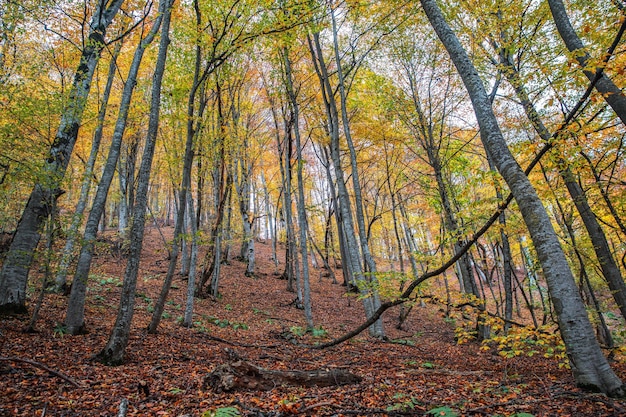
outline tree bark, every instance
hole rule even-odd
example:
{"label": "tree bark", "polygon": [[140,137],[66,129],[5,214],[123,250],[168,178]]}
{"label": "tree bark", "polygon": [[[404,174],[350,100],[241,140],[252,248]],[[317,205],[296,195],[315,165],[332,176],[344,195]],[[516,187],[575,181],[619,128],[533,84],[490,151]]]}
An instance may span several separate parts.
{"label": "tree bark", "polygon": [[[559,173],[565,184],[571,198],[590,238],[603,275],[608,284],[612,295],[623,317],[626,318],[626,285],[618,265],[614,258],[603,230],[589,204],[587,197],[570,166],[563,156],[557,154],[555,158],[558,166]],[[509,82],[513,86],[529,120],[538,134],[546,144],[552,142],[552,135],[543,123],[539,114],[528,96],[526,90],[517,70],[511,61],[510,55],[501,48],[499,52],[500,62],[504,69],[504,73]],[[559,151],[557,143],[557,152]]]}
{"label": "tree bark", "polygon": [[299,125],[300,119],[300,111],[293,83],[292,67],[288,49],[284,48],[282,52],[285,66],[285,75],[286,85],[290,106],[290,112],[292,113],[297,159],[297,185],[298,193],[296,201],[298,214],[300,249],[302,261],[302,284],[304,311],[308,329],[313,329],[314,325],[312,312],[308,252],[308,224],[305,206],[303,171],[302,144]]}
{"label": "tree bark", "polygon": [[226,392],[238,389],[267,391],[281,385],[312,387],[314,386],[323,387],[347,385],[361,383],[361,377],[341,369],[327,369],[304,371],[291,370],[287,371],[268,370],[243,360],[238,360],[230,363],[220,365],[204,379],[204,388],[210,387],[217,393]]}
{"label": "tree bark", "polygon": [[55,287],[56,291],[61,292],[65,290],[68,272],[69,267],[72,261],[75,243],[83,217],[84,211],[86,207],[92,181],[96,159],[103,134],[104,122],[106,115],[110,94],[116,73],[117,61],[122,45],[122,41],[118,41],[111,57],[106,84],[102,97],[101,106],[98,115],[98,124],[94,133],[92,143],[90,154],[86,163],[78,202],[74,213],[61,259],[55,279]]}
{"label": "tree bark", "polygon": [[501,132],[490,102],[479,75],[459,41],[446,22],[435,0],[420,0],[430,23],[447,50],[457,69],[469,94],[480,129],[481,139],[486,149],[514,196],[534,243],[549,289],[551,299],[558,318],[560,332],[564,341],[577,384],[582,387],[602,392],[612,396],[623,396],[625,392],[622,382],[610,367],[596,339],[584,305],[581,299],[570,268],[546,210],[533,187],[524,172],[515,160],[508,147]]}
{"label": "tree bark", "polygon": [[[592,70],[588,67],[591,61],[591,57],[572,26],[562,0],[547,0],[557,29],[567,48],[572,54],[581,67],[584,74],[590,82],[596,77],[597,67]],[[595,83],[595,88],[614,111],[624,124],[626,124],[626,97],[620,88],[614,84],[612,80],[603,72]]]}
{"label": "tree bark", "polygon": [[[319,33],[313,33],[313,39],[309,36],[309,46],[321,87],[328,121],[330,141],[330,158],[332,162],[336,178],[338,208],[341,213],[341,224],[344,228],[344,236],[346,240],[346,257],[341,261],[350,264],[350,269],[363,297],[363,303],[366,317],[371,317],[377,309],[376,305],[381,301],[376,297],[372,296],[377,293],[376,288],[370,285],[363,272],[358,244],[356,240],[356,235],[349,196],[344,178],[339,141],[339,126],[340,120],[333,89],[330,84],[328,69],[323,58]],[[371,336],[382,338],[385,335],[382,320],[378,320],[368,330]],[[353,175],[357,175],[356,171]]]}

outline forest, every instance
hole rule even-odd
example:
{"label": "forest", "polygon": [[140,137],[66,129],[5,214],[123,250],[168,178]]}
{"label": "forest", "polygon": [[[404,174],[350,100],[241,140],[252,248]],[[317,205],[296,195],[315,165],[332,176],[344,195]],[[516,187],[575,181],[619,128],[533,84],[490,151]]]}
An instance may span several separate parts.
{"label": "forest", "polygon": [[626,415],[626,133],[626,3],[622,0],[485,0],[386,0],[0,0],[0,393],[0,415],[326,416],[377,415],[473,416]]}

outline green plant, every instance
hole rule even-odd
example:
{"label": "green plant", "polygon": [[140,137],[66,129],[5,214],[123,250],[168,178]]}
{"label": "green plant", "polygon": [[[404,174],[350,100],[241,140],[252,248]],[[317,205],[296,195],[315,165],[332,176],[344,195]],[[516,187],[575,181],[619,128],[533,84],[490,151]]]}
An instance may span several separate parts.
{"label": "green plant", "polygon": [[443,407],[438,407],[430,410],[425,414],[427,414],[435,416],[448,417],[458,417],[458,415],[455,411],[450,408],[446,406],[441,406]]}
{"label": "green plant", "polygon": [[240,330],[238,329],[244,330],[248,330],[249,328],[247,324],[239,322],[235,322],[231,324],[231,327],[235,330]]}
{"label": "green plant", "polygon": [[56,337],[58,337],[57,336],[62,338],[68,333],[67,329],[63,323],[56,323],[54,328],[53,331],[53,336]]}
{"label": "green plant", "polygon": [[313,328],[311,331],[312,336],[317,338],[326,336],[329,333],[324,329],[321,327],[323,326],[318,326],[320,327]]}
{"label": "green plant", "polygon": [[410,346],[414,346],[415,344],[415,342],[411,340],[407,339],[393,339],[392,338],[391,343],[405,345]]}
{"label": "green plant", "polygon": [[221,407],[215,410],[208,410],[203,413],[201,417],[237,417],[241,415],[238,409],[234,407]]}
{"label": "green plant", "polygon": [[270,315],[270,313],[264,310],[263,310],[256,308],[253,307],[252,310],[254,314],[260,314],[268,316]]}
{"label": "green plant", "polygon": [[291,326],[290,329],[290,331],[294,336],[301,337],[306,333],[306,329],[300,326]]}
{"label": "green plant", "polygon": [[413,397],[409,397],[407,398],[406,394],[400,393],[395,393],[393,399],[398,401],[387,407],[385,411],[400,411],[405,412],[416,409],[414,407],[421,405],[420,401]]}
{"label": "green plant", "polygon": [[232,311],[233,307],[230,304],[226,304],[224,307],[224,309],[228,311]]}

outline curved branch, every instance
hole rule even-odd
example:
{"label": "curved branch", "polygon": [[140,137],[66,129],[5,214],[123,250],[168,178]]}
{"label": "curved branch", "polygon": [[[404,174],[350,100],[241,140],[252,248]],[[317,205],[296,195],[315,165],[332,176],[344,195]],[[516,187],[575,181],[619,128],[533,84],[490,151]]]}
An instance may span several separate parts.
{"label": "curved branch", "polygon": [[43,364],[38,362],[27,359],[16,357],[0,357],[0,361],[19,362],[25,363],[40,369],[47,371],[47,372],[64,380],[74,386],[78,388],[83,388],[80,384],[69,377],[58,371],[54,370]]}

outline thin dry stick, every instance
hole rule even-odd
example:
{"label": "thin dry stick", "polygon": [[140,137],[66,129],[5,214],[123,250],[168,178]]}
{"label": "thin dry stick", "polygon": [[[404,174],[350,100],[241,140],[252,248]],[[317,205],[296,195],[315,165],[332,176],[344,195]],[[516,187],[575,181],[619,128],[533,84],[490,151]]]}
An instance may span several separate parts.
{"label": "thin dry stick", "polygon": [[0,361],[19,362],[29,364],[35,367],[46,371],[51,374],[60,378],[78,388],[83,388],[80,384],[69,377],[58,371],[54,370],[43,364],[38,362],[27,359],[15,357],[0,357]]}

